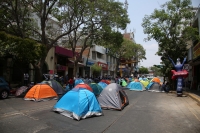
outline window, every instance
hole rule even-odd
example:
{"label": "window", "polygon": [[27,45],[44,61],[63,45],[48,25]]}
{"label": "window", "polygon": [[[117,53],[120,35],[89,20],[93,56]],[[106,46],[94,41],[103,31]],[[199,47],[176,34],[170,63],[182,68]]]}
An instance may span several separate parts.
{"label": "window", "polygon": [[92,59],[96,60],[96,52],[94,51],[92,51]]}
{"label": "window", "polygon": [[101,58],[100,59],[102,58],[102,54],[97,52],[97,58]]}

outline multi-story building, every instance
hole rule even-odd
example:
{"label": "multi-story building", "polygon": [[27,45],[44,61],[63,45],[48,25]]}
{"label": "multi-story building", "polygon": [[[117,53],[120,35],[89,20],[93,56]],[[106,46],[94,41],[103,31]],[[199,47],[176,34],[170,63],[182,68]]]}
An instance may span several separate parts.
{"label": "multi-story building", "polygon": [[[200,90],[200,41],[196,40],[192,40],[190,44],[190,45],[187,46],[189,47],[188,54],[188,59],[189,65],[190,65],[188,69],[189,71],[189,75],[188,80],[191,81],[191,85],[190,87],[195,90],[198,89]],[[199,6],[196,11],[195,14],[192,24],[192,27],[199,29],[198,30],[197,34],[200,36],[200,3]]]}
{"label": "multi-story building", "polygon": [[[133,57],[133,58],[128,60],[122,57],[120,60],[119,70],[120,74],[120,76],[137,76],[138,72],[138,61],[137,57]],[[123,36],[123,37],[134,42],[135,43],[134,37],[134,33],[132,32],[128,33],[124,33]]]}
{"label": "multi-story building", "polygon": [[[85,66],[84,69],[83,76],[92,76],[92,73],[91,66],[96,63],[100,66],[102,67],[101,75],[99,76],[104,76],[109,75],[114,77],[115,76],[116,76],[115,72],[116,66],[116,58],[108,55],[105,48],[102,46],[96,45],[92,45],[92,47],[89,47],[84,50],[83,55],[83,61]],[[78,47],[76,48],[76,52],[78,52],[82,49],[79,47]]]}

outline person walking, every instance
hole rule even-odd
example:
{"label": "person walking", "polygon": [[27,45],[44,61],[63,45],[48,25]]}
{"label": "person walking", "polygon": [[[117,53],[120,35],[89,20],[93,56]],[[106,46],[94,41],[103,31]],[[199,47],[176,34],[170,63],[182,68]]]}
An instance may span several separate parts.
{"label": "person walking", "polygon": [[68,82],[69,86],[70,91],[74,86],[74,79],[71,77]]}

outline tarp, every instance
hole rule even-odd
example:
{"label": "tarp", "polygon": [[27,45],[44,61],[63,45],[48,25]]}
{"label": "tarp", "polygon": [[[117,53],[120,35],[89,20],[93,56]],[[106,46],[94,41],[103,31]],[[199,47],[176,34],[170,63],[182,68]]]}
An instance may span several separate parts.
{"label": "tarp", "polygon": [[15,95],[16,97],[20,96],[24,96],[28,89],[28,87],[26,86],[22,86],[16,90]]}
{"label": "tarp", "polygon": [[142,83],[138,82],[135,82],[133,81],[129,83],[126,88],[129,88],[129,90],[140,91],[144,91],[145,89],[145,88]]}
{"label": "tarp", "polygon": [[121,110],[126,106],[130,103],[129,102],[128,97],[123,89],[120,85],[115,83],[112,83],[110,84],[103,89],[101,93],[97,98],[101,107],[104,109],[110,109]]}
{"label": "tarp", "polygon": [[84,88],[92,92],[93,92],[92,88],[87,84],[83,83],[81,83],[77,84],[74,88]]}
{"label": "tarp", "polygon": [[88,117],[95,116],[101,116],[102,114],[102,110],[94,94],[90,91],[86,89],[82,88],[74,88],[67,93],[54,105],[53,110],[54,111],[58,112],[63,115],[73,119],[79,120],[84,119]]}
{"label": "tarp", "polygon": [[99,85],[95,83],[92,83],[88,85],[92,88],[94,94],[96,95],[94,96],[97,96],[102,92],[103,88]]}
{"label": "tarp", "polygon": [[99,82],[98,85],[99,85],[104,89],[107,85],[107,84],[103,82]]}
{"label": "tarp", "polygon": [[24,100],[28,100],[39,101],[43,101],[51,99],[57,99],[58,97],[57,93],[56,93],[52,87],[46,84],[37,84],[35,85],[31,88],[30,89],[26,94],[24,98]]}
{"label": "tarp", "polygon": [[47,84],[51,86],[54,90],[56,93],[60,95],[60,94],[64,94],[64,89],[61,85],[60,83],[53,79],[47,81],[45,80],[40,83],[43,84]]}

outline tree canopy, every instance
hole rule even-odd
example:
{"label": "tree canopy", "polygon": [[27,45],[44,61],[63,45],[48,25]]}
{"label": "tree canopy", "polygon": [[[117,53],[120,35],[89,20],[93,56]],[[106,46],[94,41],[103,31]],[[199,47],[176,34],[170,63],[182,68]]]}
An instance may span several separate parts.
{"label": "tree canopy", "polygon": [[[123,6],[123,3],[117,2],[113,0],[100,0],[96,1],[86,0],[58,0],[60,1],[52,0],[2,0],[0,3],[0,15],[2,19],[0,21],[1,22],[0,31],[4,31],[6,32],[22,38],[31,38],[35,40],[44,46],[43,54],[46,56],[42,56],[36,60],[32,64],[36,70],[39,70],[38,75],[41,77],[37,80],[41,80],[42,74],[42,69],[48,52],[51,48],[55,46],[65,38],[71,47],[73,52],[75,52],[75,48],[79,41],[83,47],[83,50],[91,45],[91,41],[96,43],[98,40],[105,39],[105,35],[109,35],[109,38],[112,38],[113,34],[112,33],[115,27],[123,30],[130,21],[128,17],[127,12]],[[98,45],[102,45],[100,42]]]}
{"label": "tree canopy", "polygon": [[157,41],[159,46],[158,52],[156,54],[160,56],[161,56],[162,64],[163,64],[165,68],[163,68],[163,73],[169,73],[169,70],[173,67],[168,59],[168,54],[175,61],[178,57],[182,59],[186,56],[188,51],[186,48],[187,44],[188,46],[188,41],[195,38],[200,38],[196,35],[197,29],[190,26],[191,21],[193,18],[193,14],[192,10],[191,1],[189,0],[171,0],[162,5],[161,5],[161,9],[155,9],[153,13],[151,15],[147,15],[143,18],[143,22],[142,25],[144,29],[144,33],[148,35],[147,36],[146,41],[153,39]]}

